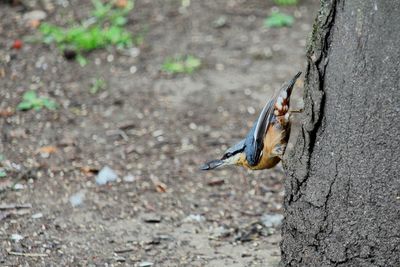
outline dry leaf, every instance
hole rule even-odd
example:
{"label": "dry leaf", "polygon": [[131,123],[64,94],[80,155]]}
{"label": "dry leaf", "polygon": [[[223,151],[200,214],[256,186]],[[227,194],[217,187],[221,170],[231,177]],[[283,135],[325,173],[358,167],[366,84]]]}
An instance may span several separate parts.
{"label": "dry leaf", "polygon": [[226,182],[222,179],[215,179],[217,180],[212,180],[206,183],[210,186],[218,186],[223,184]]}
{"label": "dry leaf", "polygon": [[0,78],[1,78],[5,77],[6,73],[4,68],[0,68]]}
{"label": "dry leaf", "polygon": [[167,188],[166,184],[162,183],[158,178],[153,175],[151,175],[150,178],[152,181],[154,185],[157,192],[161,193],[165,193],[167,189]]}
{"label": "dry leaf", "polygon": [[42,147],[38,149],[38,153],[45,153],[49,154],[57,152],[57,148],[54,146],[45,146],[43,147]]}
{"label": "dry leaf", "polygon": [[30,20],[28,23],[28,26],[32,29],[36,29],[38,28],[40,24],[40,20],[36,19],[32,19],[34,20]]}
{"label": "dry leaf", "polygon": [[126,8],[128,4],[128,0],[117,0],[115,4],[115,6],[117,6],[119,8]]}
{"label": "dry leaf", "polygon": [[160,183],[155,184],[156,190],[157,192],[161,193],[165,193],[167,188],[167,187],[164,183],[158,182]]}
{"label": "dry leaf", "polygon": [[97,174],[99,171],[99,169],[92,167],[86,166],[81,167],[80,169],[85,175],[90,176]]}
{"label": "dry leaf", "polygon": [[[0,117],[8,117],[14,115],[14,111],[12,109],[8,108],[4,110],[0,110]],[[1,73],[0,75],[1,77]]]}

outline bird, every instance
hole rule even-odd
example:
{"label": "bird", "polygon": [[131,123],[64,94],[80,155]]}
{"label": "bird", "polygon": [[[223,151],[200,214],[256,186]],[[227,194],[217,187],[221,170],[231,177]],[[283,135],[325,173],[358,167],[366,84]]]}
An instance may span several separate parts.
{"label": "bird", "polygon": [[201,170],[211,170],[225,166],[234,165],[242,166],[251,170],[260,170],[273,168],[281,161],[286,149],[290,134],[291,125],[290,120],[291,114],[300,112],[302,111],[293,111],[289,110],[290,106],[290,97],[294,86],[297,80],[300,76],[302,72],[298,72],[290,81],[283,85],[279,91],[265,105],[247,136],[243,139],[226,150],[221,159],[212,160],[207,162],[201,166]]}

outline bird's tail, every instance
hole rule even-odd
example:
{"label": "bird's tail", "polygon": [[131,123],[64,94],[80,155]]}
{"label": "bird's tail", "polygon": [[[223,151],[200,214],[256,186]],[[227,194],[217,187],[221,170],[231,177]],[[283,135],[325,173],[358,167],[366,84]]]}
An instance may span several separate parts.
{"label": "bird's tail", "polygon": [[281,116],[286,114],[289,109],[290,99],[291,94],[294,86],[297,80],[300,76],[302,72],[298,72],[289,82],[282,87],[277,96],[275,99],[274,110],[274,114],[277,116]]}

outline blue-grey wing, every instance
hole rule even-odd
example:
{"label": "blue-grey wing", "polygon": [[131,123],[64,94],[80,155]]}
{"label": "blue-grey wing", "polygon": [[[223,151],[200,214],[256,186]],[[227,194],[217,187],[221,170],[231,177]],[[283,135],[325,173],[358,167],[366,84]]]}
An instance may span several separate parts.
{"label": "blue-grey wing", "polygon": [[255,128],[253,137],[257,144],[263,141],[265,133],[273,115],[275,98],[271,98],[264,107],[259,116],[257,120]]}
{"label": "blue-grey wing", "polygon": [[264,107],[260,114],[251,131],[246,139],[246,158],[249,164],[253,166],[257,165],[259,161],[261,152],[264,146],[263,142],[266,131],[273,118],[273,114],[275,98],[272,98]]}

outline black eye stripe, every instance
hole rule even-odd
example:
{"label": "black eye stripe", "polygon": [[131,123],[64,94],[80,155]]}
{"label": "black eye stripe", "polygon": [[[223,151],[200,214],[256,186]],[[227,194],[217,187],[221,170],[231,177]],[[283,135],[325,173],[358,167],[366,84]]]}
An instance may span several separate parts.
{"label": "black eye stripe", "polygon": [[227,152],[223,155],[222,160],[226,159],[227,158],[231,157],[237,154],[238,153],[242,152],[244,150],[244,146],[242,149],[239,149],[235,151],[230,152],[232,151]]}

